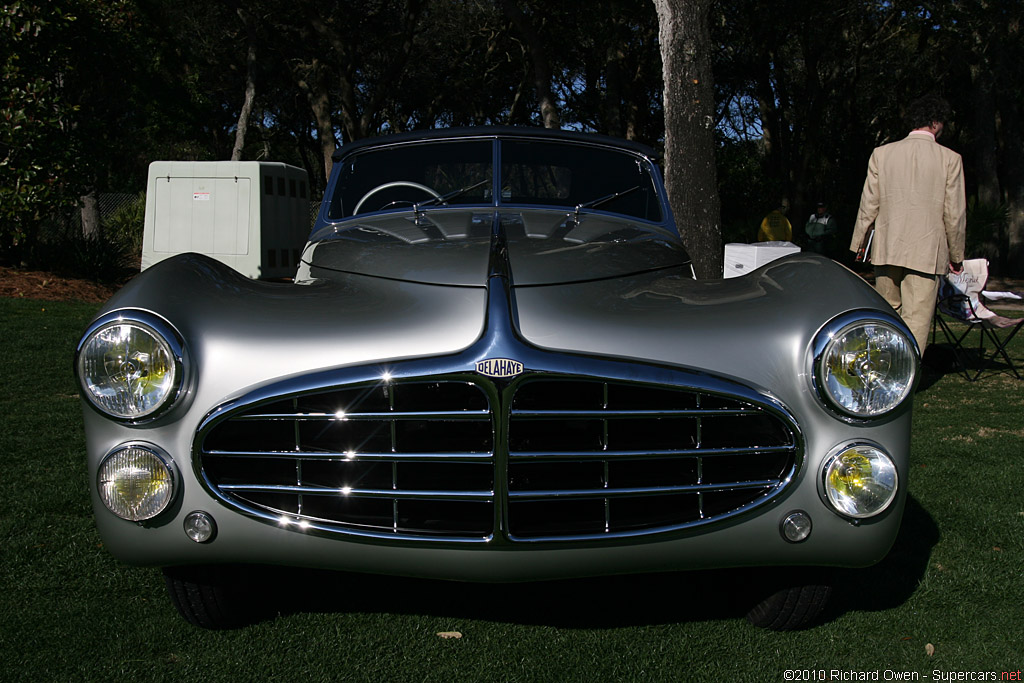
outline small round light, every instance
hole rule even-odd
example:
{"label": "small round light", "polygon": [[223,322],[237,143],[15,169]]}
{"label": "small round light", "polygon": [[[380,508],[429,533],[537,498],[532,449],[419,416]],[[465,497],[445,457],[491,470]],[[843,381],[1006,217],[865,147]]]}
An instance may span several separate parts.
{"label": "small round light", "polygon": [[844,326],[827,328],[819,335],[821,350],[816,354],[814,366],[815,383],[818,392],[829,405],[847,415],[859,418],[877,417],[888,413],[903,403],[911,393],[917,375],[918,355],[913,340],[894,325],[886,322],[869,320],[856,320]]}
{"label": "small round light", "polygon": [[79,347],[76,362],[76,370],[84,395],[101,412],[117,419],[134,421],[153,416],[175,398],[182,384],[183,374],[181,345],[171,330],[157,319],[144,321],[115,313],[107,322],[101,322],[86,335]]}
{"label": "small round light", "polygon": [[97,487],[101,500],[110,511],[122,519],[135,522],[145,521],[159,515],[171,502],[174,492],[174,475],[168,460],[147,446],[131,445],[114,450],[101,463],[97,473]]}
{"label": "small round light", "polygon": [[855,444],[842,449],[826,461],[823,471],[824,490],[828,501],[836,511],[845,516],[858,519],[874,516],[884,511],[894,500],[897,492],[898,478],[896,467],[891,458],[877,447],[866,444]]}
{"label": "small round light", "polygon": [[780,525],[780,529],[784,539],[792,543],[798,543],[807,539],[810,535],[812,528],[812,522],[808,514],[803,511],[794,511],[786,516]]}
{"label": "small round light", "polygon": [[212,517],[207,513],[202,511],[193,511],[186,516],[183,523],[185,533],[191,540],[197,543],[205,543],[213,539],[216,534],[216,524]]}

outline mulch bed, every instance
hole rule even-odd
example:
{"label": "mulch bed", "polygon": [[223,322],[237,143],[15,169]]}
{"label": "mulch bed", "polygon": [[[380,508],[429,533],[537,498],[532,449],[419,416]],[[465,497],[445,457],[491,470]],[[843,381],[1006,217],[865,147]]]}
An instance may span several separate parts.
{"label": "mulch bed", "polygon": [[103,285],[88,280],[60,277],[48,272],[19,269],[0,266],[0,297],[25,298],[52,301],[75,300],[92,303],[100,303],[106,301],[119,287],[115,285]]}

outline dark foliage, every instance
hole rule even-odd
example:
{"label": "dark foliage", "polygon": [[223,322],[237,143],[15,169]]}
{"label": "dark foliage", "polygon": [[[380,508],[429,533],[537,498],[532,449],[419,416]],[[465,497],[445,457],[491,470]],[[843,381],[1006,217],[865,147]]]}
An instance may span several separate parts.
{"label": "dark foliage", "polygon": [[[144,191],[146,165],[156,159],[228,159],[242,127],[241,158],[282,161],[306,168],[315,187],[322,187],[336,145],[366,135],[451,125],[553,123],[635,139],[661,148],[666,137],[658,19],[654,3],[625,0],[549,3],[532,0],[330,0],[253,0],[243,4],[147,0],[101,3],[80,0],[27,0],[4,4],[4,91],[0,111],[0,260],[23,259],[42,224],[91,193]],[[943,142],[963,155],[969,194],[982,206],[1005,207],[1006,221],[968,240],[1007,273],[1024,269],[1024,73],[1018,67],[1024,57],[1024,5],[1014,0],[967,3],[866,2],[861,0],[716,0],[709,7],[718,190],[722,198],[720,220],[702,218],[687,231],[723,231],[724,241],[750,240],[764,212],[785,196],[798,234],[815,201],[826,201],[843,230],[853,223],[868,156],[874,146],[903,136],[906,104],[925,93],[941,94],[953,107]],[[248,100],[252,111],[239,127],[239,115]]]}

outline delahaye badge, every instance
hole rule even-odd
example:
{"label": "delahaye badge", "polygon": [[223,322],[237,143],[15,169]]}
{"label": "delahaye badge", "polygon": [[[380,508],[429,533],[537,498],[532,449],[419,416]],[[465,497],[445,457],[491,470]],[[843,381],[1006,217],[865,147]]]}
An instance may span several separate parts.
{"label": "delahaye badge", "polygon": [[513,377],[523,372],[524,367],[522,363],[515,360],[500,358],[486,359],[476,362],[476,371],[481,374],[496,379]]}

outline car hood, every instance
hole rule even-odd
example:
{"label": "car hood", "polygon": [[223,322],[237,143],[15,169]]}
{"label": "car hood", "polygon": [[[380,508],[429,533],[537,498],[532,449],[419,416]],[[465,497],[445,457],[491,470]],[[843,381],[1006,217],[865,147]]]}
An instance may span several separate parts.
{"label": "car hood", "polygon": [[407,212],[345,221],[317,231],[304,253],[300,278],[331,279],[342,273],[366,275],[429,284],[461,286],[485,286],[491,268],[492,236],[498,229],[502,234],[514,283],[520,286],[549,285],[605,279],[688,264],[690,259],[676,237],[663,227],[614,216],[581,213],[577,221],[571,212],[555,210],[494,211],[436,209],[419,213]]}
{"label": "car hood", "polygon": [[[488,319],[488,287],[443,285],[333,271],[300,284],[253,281],[207,256],[186,253],[155,264],[121,289],[99,313],[128,309],[145,310],[164,318],[179,334],[198,374],[193,399],[206,407],[270,382],[315,371],[417,358],[459,354],[482,339]],[[743,380],[751,386],[772,387],[781,401],[803,401],[806,351],[816,331],[840,311],[873,310],[891,320],[892,308],[855,274],[816,254],[793,254],[736,279],[697,281],[689,278],[688,267],[667,268],[618,277],[542,285],[514,285],[510,292],[510,322],[523,342],[542,350],[677,366]],[[567,244],[556,254],[579,275],[586,272],[568,257],[578,253]],[[551,254],[523,249],[519,258],[543,263]]]}

